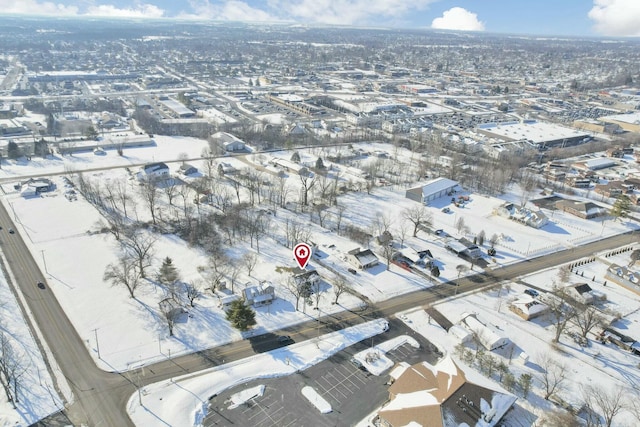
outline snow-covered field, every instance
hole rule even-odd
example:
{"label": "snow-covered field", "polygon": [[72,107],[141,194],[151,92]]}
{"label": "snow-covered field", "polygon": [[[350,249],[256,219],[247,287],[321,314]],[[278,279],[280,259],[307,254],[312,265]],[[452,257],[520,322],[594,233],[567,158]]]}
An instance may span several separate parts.
{"label": "snow-covered field", "polygon": [[[102,369],[122,371],[132,366],[219,345],[243,338],[225,319],[219,300],[224,294],[206,291],[176,324],[174,337],[169,337],[166,325],[159,311],[158,302],[166,296],[163,289],[148,282],[137,291],[136,298],[129,298],[124,287],[113,287],[103,280],[105,267],[117,261],[119,246],[111,233],[95,233],[102,218],[99,212],[80,195],[73,201],[63,195],[68,190],[61,176],[54,179],[58,189],[41,197],[23,198],[12,186],[23,176],[48,173],[78,173],[83,170],[178,159],[182,157],[199,158],[208,142],[193,138],[158,136],[155,147],[125,149],[123,158],[110,151],[104,156],[85,153],[28,162],[4,162],[0,177],[6,180],[3,201],[19,222],[18,231],[30,246],[56,295],[96,362]],[[269,233],[261,240],[259,253],[246,241],[238,241],[226,250],[233,263],[242,266],[242,256],[249,251],[256,254],[258,262],[252,273],[242,267],[235,279],[237,294],[247,283],[272,282],[276,288],[276,301],[270,306],[257,308],[257,326],[252,333],[272,331],[312,318],[361,305],[360,295],[378,301],[454,279],[460,274],[456,267],[467,263],[446,250],[444,237],[421,232],[412,238],[412,229],[403,218],[403,211],[417,205],[403,195],[413,184],[374,188],[369,195],[366,191],[351,192],[338,196],[338,207],[331,205],[326,225],[322,227],[309,214],[280,209],[271,217]],[[436,200],[427,209],[433,216],[433,229],[441,229],[453,237],[467,236],[471,241],[482,229],[487,237],[482,249],[487,250],[491,235],[499,236],[496,257],[484,257],[489,266],[496,267],[628,230],[633,224],[583,220],[561,212],[545,211],[552,223],[539,230],[496,216],[491,211],[505,200],[470,194],[470,200],[461,208],[451,206],[449,196]],[[372,241],[367,245],[377,254],[381,264],[353,275],[345,258],[346,252],[362,245],[334,232],[338,214],[343,225],[356,226],[375,235],[382,220],[389,222],[389,230],[400,242],[395,246],[431,251],[441,272],[440,278],[429,280],[394,265],[387,269],[382,248]],[[316,268],[324,279],[317,311],[306,305],[299,311],[295,311],[295,299],[286,289],[283,271],[294,266],[291,251],[283,245],[286,220],[308,224],[311,240],[318,246],[309,268]],[[207,254],[172,234],[155,235],[153,272],[157,271],[163,258],[171,257],[183,281],[193,283],[203,279],[198,267],[207,265]],[[85,172],[85,179],[105,185],[118,181],[126,182],[134,199],[131,218],[148,222],[151,217],[138,192],[135,181],[129,181],[123,169]],[[269,176],[279,171],[266,163],[263,155],[251,155],[245,159],[229,157],[224,160],[239,169],[259,164]],[[340,295],[339,304],[333,304],[332,281],[336,273],[349,279],[353,292]],[[285,174],[290,201],[297,201],[301,183],[297,174]],[[342,172],[337,177],[341,184],[358,185],[358,178]],[[178,208],[170,206],[161,194],[161,215],[173,215]],[[361,145],[373,152],[390,151],[388,144]],[[409,163],[412,159],[408,152],[394,149],[393,155]],[[316,162],[312,152],[300,152],[304,161]],[[206,170],[205,160],[189,161],[202,171]],[[457,225],[462,217],[466,226],[459,231]],[[246,200],[248,191],[241,188],[241,197]],[[453,213],[443,213],[442,208],[450,206]],[[179,165],[171,163],[170,168],[174,173]],[[288,159],[290,153],[278,155]],[[506,198],[517,199],[516,193]]]}
{"label": "snow-covered field", "polygon": [[141,395],[136,394],[131,397],[128,404],[129,415],[137,426],[168,425],[174,427],[189,427],[200,424],[207,412],[208,399],[213,395],[240,384],[259,378],[269,378],[288,375],[305,369],[316,364],[343,349],[360,341],[384,332],[388,326],[384,318],[365,323],[321,336],[315,339],[292,345],[213,368],[209,370],[153,384],[142,389]]}
{"label": "snow-covered field", "polygon": [[[44,417],[61,409],[63,404],[57,394],[53,383],[39,349],[28,327],[16,300],[3,273],[0,270],[0,329],[6,338],[12,352],[18,363],[17,372],[19,376],[18,399],[15,403],[16,409],[7,400],[6,394],[0,389],[0,427],[31,425]],[[7,346],[7,360],[13,360],[8,356],[9,351]]]}

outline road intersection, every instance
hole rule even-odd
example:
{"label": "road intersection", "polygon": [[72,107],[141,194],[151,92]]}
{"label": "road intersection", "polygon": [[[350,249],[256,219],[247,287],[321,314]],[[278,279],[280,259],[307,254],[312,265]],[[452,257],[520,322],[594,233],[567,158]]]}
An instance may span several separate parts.
{"label": "road intersection", "polygon": [[[0,203],[0,223],[6,229],[0,232],[0,249],[13,278],[12,285],[19,290],[40,332],[33,336],[42,336],[63,376],[73,393],[73,401],[66,404],[66,415],[76,425],[125,427],[134,425],[126,413],[126,404],[130,397],[139,387],[188,373],[192,373],[228,362],[241,359],[272,348],[276,333],[259,336],[210,349],[161,361],[127,373],[105,372],[96,366],[86,347],[48,286],[41,290],[36,284],[40,282],[46,283],[46,279],[21,236],[11,216],[4,205]],[[434,286],[377,303],[359,312],[348,311],[320,318],[321,326],[319,331],[316,319],[283,331],[297,342],[313,338],[319,333],[339,329],[379,317],[390,317],[395,313],[415,307],[426,307],[444,298],[460,297],[469,291],[495,286],[502,281],[510,280],[542,269],[564,264],[600,252],[636,242],[637,238],[633,231],[551,254],[462,278],[457,283]],[[18,231],[13,235],[5,231],[10,227]]]}

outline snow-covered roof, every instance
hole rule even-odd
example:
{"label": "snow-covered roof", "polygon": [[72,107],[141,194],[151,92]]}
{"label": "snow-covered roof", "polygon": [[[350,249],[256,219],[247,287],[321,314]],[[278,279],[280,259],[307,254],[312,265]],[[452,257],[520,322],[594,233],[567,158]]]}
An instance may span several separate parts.
{"label": "snow-covered roof", "polygon": [[452,188],[458,185],[458,182],[447,178],[439,177],[428,182],[422,186],[423,195],[427,196],[436,193]]}
{"label": "snow-covered roof", "polygon": [[498,387],[494,387],[486,381],[481,385],[468,381],[464,373],[451,357],[445,357],[437,365],[431,365],[425,362],[406,367],[389,389],[391,401],[378,412],[379,417],[391,425],[405,426],[416,425],[435,427],[458,426],[464,423],[480,427],[491,427],[496,425],[517,399],[513,396],[504,392]]}

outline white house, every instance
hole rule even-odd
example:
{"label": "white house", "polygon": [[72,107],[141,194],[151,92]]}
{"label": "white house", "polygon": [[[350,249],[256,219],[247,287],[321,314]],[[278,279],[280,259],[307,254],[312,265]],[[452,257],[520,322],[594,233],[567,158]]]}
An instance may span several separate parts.
{"label": "white house", "polygon": [[142,166],[138,175],[139,180],[148,180],[155,179],[168,178],[170,174],[169,167],[165,163],[161,162],[152,163]]}
{"label": "white house", "polygon": [[357,248],[347,252],[347,261],[353,266],[359,269],[366,269],[377,265],[379,261],[377,257],[370,249],[365,249]]}
{"label": "white house", "polygon": [[243,292],[244,293],[245,303],[248,305],[252,305],[255,307],[271,304],[275,298],[275,290],[273,286],[270,282],[263,281],[260,284],[246,287]]}
{"label": "white house", "polygon": [[481,345],[490,351],[503,347],[509,343],[509,339],[503,336],[493,329],[479,321],[476,314],[464,313],[460,323],[473,333]]}
{"label": "white house", "polygon": [[530,320],[540,316],[545,313],[549,311],[549,307],[545,304],[529,296],[526,296],[514,301],[509,305],[509,309],[516,314],[525,320]]}

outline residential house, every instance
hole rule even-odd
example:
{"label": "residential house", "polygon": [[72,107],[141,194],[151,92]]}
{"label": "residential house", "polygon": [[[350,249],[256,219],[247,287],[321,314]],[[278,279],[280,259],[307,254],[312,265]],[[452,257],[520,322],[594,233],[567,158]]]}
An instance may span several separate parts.
{"label": "residential house", "polygon": [[138,180],[152,180],[156,179],[169,178],[170,173],[169,168],[164,162],[153,163],[147,164],[143,166],[138,174]]}
{"label": "residential house", "polygon": [[527,297],[523,297],[510,303],[509,308],[510,310],[525,320],[530,320],[536,318],[549,311],[549,307],[545,304],[528,296]]}
{"label": "residential house", "polygon": [[514,396],[508,393],[491,381],[472,371],[465,372],[449,357],[445,357],[434,366],[424,362],[411,365],[401,361],[391,372],[393,382],[389,388],[389,402],[379,410],[373,425],[385,427],[416,426],[441,427],[476,426],[495,427],[518,399]]}
{"label": "residential house", "polygon": [[566,212],[583,219],[590,219],[605,215],[607,214],[608,210],[592,202],[588,202],[572,200],[560,200],[555,203],[555,207],[561,211]]}
{"label": "residential house", "polygon": [[313,294],[317,286],[321,279],[321,277],[317,271],[318,270],[303,270],[296,267],[293,270],[293,278],[298,290],[300,291],[300,295],[305,298]]}
{"label": "residential house", "polygon": [[189,164],[185,163],[184,163],[180,165],[179,170],[178,172],[182,175],[186,176],[190,175],[195,174],[199,171],[197,168]]}
{"label": "residential house", "polygon": [[468,329],[474,334],[481,345],[490,351],[506,346],[509,342],[508,338],[501,335],[495,329],[490,327],[479,321],[476,314],[464,313],[460,322],[461,325]]}
{"label": "residential house", "polygon": [[578,302],[584,304],[591,304],[595,301],[595,297],[592,292],[592,288],[586,283],[579,284],[572,284],[565,287],[569,297]]}
{"label": "residential house", "polygon": [[370,249],[365,249],[357,248],[347,252],[346,260],[353,266],[359,269],[366,269],[377,265],[379,261],[377,257]]}
{"label": "residential house", "polygon": [[218,168],[218,174],[221,176],[227,175],[231,175],[235,174],[239,172],[239,170],[229,163],[224,162],[220,162],[218,165],[217,170]]}
{"label": "residential house", "polygon": [[533,211],[523,207],[519,207],[510,202],[506,202],[501,205],[493,209],[493,213],[495,214],[521,223],[534,228],[541,228],[549,223],[548,217],[541,211]]}
{"label": "residential house", "polygon": [[243,292],[246,305],[252,305],[256,307],[267,305],[271,304],[275,298],[275,289],[273,285],[269,282],[264,281],[259,284],[246,287]]}

